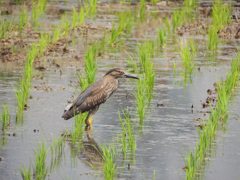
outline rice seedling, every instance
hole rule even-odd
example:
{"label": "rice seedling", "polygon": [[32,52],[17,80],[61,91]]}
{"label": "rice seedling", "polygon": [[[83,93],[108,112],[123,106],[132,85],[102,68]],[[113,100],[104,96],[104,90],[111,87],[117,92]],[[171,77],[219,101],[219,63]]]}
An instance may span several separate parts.
{"label": "rice seedling", "polygon": [[75,29],[78,22],[78,18],[79,18],[78,14],[74,6],[73,7],[72,20],[72,29]]}
{"label": "rice seedling", "polygon": [[62,25],[61,23],[61,28],[63,32],[63,36],[67,36],[69,33],[69,28],[70,24],[69,23],[69,19],[68,21],[69,17],[66,15],[62,15],[61,21]]}
{"label": "rice seedling", "polygon": [[217,33],[218,31],[216,26],[211,26],[208,31],[208,37],[209,35],[208,40],[208,45],[207,43],[208,50],[213,51],[217,50],[218,40],[218,35]]}
{"label": "rice seedling", "polygon": [[157,30],[157,41],[160,47],[164,47],[165,45],[166,38],[167,34],[166,33],[166,29],[164,25],[163,27],[162,27],[158,29]]}
{"label": "rice seedling", "polygon": [[130,149],[133,156],[135,156],[136,142],[136,138],[134,132],[135,123],[133,127],[131,127],[130,114],[129,110],[127,109],[125,112],[122,110],[123,113],[125,118],[125,123],[127,127],[128,142],[128,146]]}
{"label": "rice seedling", "polygon": [[131,31],[132,27],[132,13],[130,9],[129,11],[125,11],[121,12],[118,16],[118,24],[119,22],[118,29],[119,29],[118,32],[120,35],[125,28],[126,35],[127,33],[128,35]]}
{"label": "rice seedling", "polygon": [[42,33],[41,35],[41,39],[39,41],[39,45],[38,56],[41,56],[45,49],[46,49],[50,42],[50,35],[46,33]]}
{"label": "rice seedling", "polygon": [[28,8],[24,6],[23,10],[24,11],[20,12],[19,17],[19,34],[21,37],[22,33],[22,30],[23,28],[26,24],[28,20]]}
{"label": "rice seedling", "polygon": [[116,167],[116,163],[114,162],[117,156],[117,152],[114,146],[114,142],[112,142],[109,146],[108,148],[106,145],[101,145],[102,153],[102,157],[104,161],[104,164],[102,166],[104,174],[105,179],[112,180],[116,175],[117,170]]}
{"label": "rice seedling", "polygon": [[82,25],[83,24],[85,15],[84,14],[84,9],[85,8],[81,7],[79,15],[79,19],[78,17],[79,21],[79,25]]}
{"label": "rice seedling", "polygon": [[171,26],[169,21],[167,17],[165,19],[165,24],[167,28],[168,35],[170,35],[171,31]]}
{"label": "rice seedling", "polygon": [[60,167],[62,159],[63,159],[63,156],[62,156],[64,152],[63,153],[65,143],[67,138],[66,139],[66,134],[69,132],[67,132],[63,135],[59,135],[59,136],[58,140],[54,135],[53,140],[53,141],[50,147],[51,153],[51,162],[49,170],[51,174],[53,172],[56,166],[59,167]]}
{"label": "rice seedling", "polygon": [[192,9],[196,7],[196,5],[195,0],[184,0],[183,5],[184,8],[186,8],[187,15],[190,16],[191,16],[192,12]]}
{"label": "rice seedling", "polygon": [[147,50],[149,49],[145,48],[145,45],[143,44],[139,44],[139,51],[140,59],[139,61],[141,70],[144,72],[146,67],[146,62],[150,61],[148,52]]}
{"label": "rice seedling", "polygon": [[32,15],[33,23],[36,25],[38,21],[40,15],[42,15],[45,11],[46,13],[46,10],[47,0],[40,0],[36,3],[38,4],[33,4],[32,7]]}
{"label": "rice seedling", "polygon": [[37,56],[38,51],[37,53],[38,46],[35,44],[33,44],[27,53],[27,61],[26,59],[23,75],[20,79],[19,77],[19,86],[18,84],[16,89],[14,86],[13,86],[15,90],[15,94],[17,98],[18,104],[18,106],[17,111],[16,109],[18,119],[22,120],[23,116],[23,111],[25,107],[25,104],[29,96],[29,92],[30,84],[32,76],[32,65],[34,60]]}
{"label": "rice seedling", "polygon": [[151,0],[152,5],[156,5],[157,4],[157,0]]}
{"label": "rice seedling", "polygon": [[136,88],[136,93],[134,95],[136,99],[137,103],[136,106],[138,114],[140,121],[139,123],[142,125],[143,125],[143,120],[145,116],[145,110],[146,98],[145,93],[146,95],[146,81],[145,81],[141,78],[137,81]]}
{"label": "rice seedling", "polygon": [[190,39],[188,41],[191,52],[192,57],[195,57],[197,55],[198,51],[198,43],[193,41],[194,40]]}
{"label": "rice seedling", "polygon": [[2,105],[1,116],[0,116],[2,123],[2,131],[4,131],[7,125],[8,126],[9,126],[11,122],[10,109],[10,107],[5,105],[2,101]]}
{"label": "rice seedling", "polygon": [[119,33],[115,27],[115,23],[113,22],[112,24],[111,35],[108,39],[108,44],[112,46],[115,46],[113,45],[117,43],[117,39],[119,36],[119,34],[117,33]]}
{"label": "rice seedling", "polygon": [[184,67],[186,72],[188,73],[186,74],[192,74],[194,67],[194,62],[192,60],[192,55],[190,49],[188,48],[188,44],[184,47],[181,43],[180,47],[181,49],[181,53],[179,52],[181,57],[183,61],[183,67]]}
{"label": "rice seedling", "polygon": [[97,0],[90,0],[89,4],[90,2],[89,7],[89,15],[92,16],[96,14],[97,6]]}
{"label": "rice seedling", "polygon": [[105,49],[106,37],[106,32],[105,30],[103,37],[101,39],[101,43],[99,44],[98,51],[98,56],[100,56],[104,53]]}
{"label": "rice seedling", "polygon": [[32,6],[32,15],[33,23],[36,25],[37,22],[40,14],[39,9],[37,4],[36,4]]}
{"label": "rice seedling", "polygon": [[31,176],[32,178],[31,166],[29,166],[28,171],[24,164],[23,163],[23,170],[22,170],[19,168],[18,168],[22,177],[22,179],[27,180],[31,180],[32,179]]}
{"label": "rice seedling", "polygon": [[127,62],[129,67],[132,68],[135,73],[138,73],[138,70],[137,61],[133,59],[131,55],[127,52],[125,51],[127,53],[128,57],[129,58],[125,58],[126,62]]}
{"label": "rice seedling", "polygon": [[146,51],[147,51],[150,58],[153,58],[155,53],[155,41],[151,40],[147,41],[146,40],[144,44],[145,44]]}
{"label": "rice seedling", "polygon": [[228,72],[226,81],[222,82],[223,83],[218,82],[217,84],[218,90],[218,100],[216,106],[214,110],[212,108],[211,114],[204,127],[201,132],[198,128],[199,140],[200,141],[196,144],[195,153],[192,153],[190,149],[189,154],[186,154],[186,158],[184,159],[186,166],[185,165],[186,173],[186,179],[194,179],[197,166],[198,167],[200,167],[203,162],[206,155],[212,143],[213,139],[215,136],[218,125],[219,120],[220,121],[224,124],[226,123],[228,118],[227,114],[228,104],[230,98],[232,94],[232,90],[235,86],[239,84],[239,72],[240,58],[240,54],[238,54],[237,59],[232,61],[232,67],[231,72]]}
{"label": "rice seedling", "polygon": [[58,28],[56,25],[54,28],[53,26],[52,37],[52,44],[56,43],[62,36],[61,32],[62,30],[62,28]]}
{"label": "rice seedling", "polygon": [[45,147],[46,145],[44,141],[41,145],[39,143],[38,148],[38,150],[34,151],[35,157],[35,165],[34,167],[35,179],[39,180],[43,179],[47,179],[46,178],[48,171],[47,167],[46,166],[46,157],[48,150],[47,148],[47,151]]}
{"label": "rice seedling", "polygon": [[82,137],[82,135],[84,131],[84,123],[86,122],[84,122],[87,116],[87,113],[85,113],[75,116],[74,117],[75,125],[73,129],[72,128],[71,138],[71,142],[74,146],[76,144],[77,140],[81,139]]}
{"label": "rice seedling", "polygon": [[85,90],[88,86],[88,81],[87,80],[83,75],[83,74],[76,69],[76,76],[75,76],[78,82],[78,83],[80,85],[75,87],[81,89],[81,91]]}
{"label": "rice seedling", "polygon": [[120,113],[119,111],[119,116],[120,122],[123,130],[122,133],[122,137],[121,135],[122,139],[122,149],[123,157],[125,160],[127,153],[127,147],[128,147],[126,139],[127,131],[125,127],[125,124],[122,120],[121,115],[120,117]]}
{"label": "rice seedling", "polygon": [[87,48],[86,52],[85,63],[85,67],[86,77],[88,81],[88,85],[90,85],[95,81],[95,77],[97,68],[96,58],[97,50],[97,42],[96,44],[91,47],[93,48],[89,47]]}
{"label": "rice seedling", "polygon": [[90,7],[88,3],[84,3],[84,4],[85,17],[88,17],[89,15]]}
{"label": "rice seedling", "polygon": [[145,0],[140,0],[140,21],[143,22],[145,21],[146,16],[145,7],[146,3]]}
{"label": "rice seedling", "polygon": [[145,69],[145,75],[147,86],[147,96],[149,103],[153,95],[152,93],[154,92],[155,75],[155,72],[153,68],[154,65],[153,62],[149,61],[147,63],[146,61],[146,66],[149,67]]}
{"label": "rice seedling", "polygon": [[232,5],[230,4],[224,4],[221,0],[217,0],[215,1],[214,1],[212,10],[213,20],[213,26],[216,27],[217,30],[220,30],[225,26],[231,22],[232,12]]}
{"label": "rice seedling", "polygon": [[7,19],[5,20],[1,20],[0,23],[0,39],[2,39],[7,38],[10,33],[12,30],[14,21],[16,20],[12,19]]}
{"label": "rice seedling", "polygon": [[42,14],[46,11],[47,1],[48,0],[38,0],[38,8],[41,14]]}

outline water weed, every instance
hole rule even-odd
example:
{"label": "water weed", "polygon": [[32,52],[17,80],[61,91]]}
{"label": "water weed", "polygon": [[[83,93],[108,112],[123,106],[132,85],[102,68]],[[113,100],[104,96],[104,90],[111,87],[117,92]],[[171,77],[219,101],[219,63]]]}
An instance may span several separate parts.
{"label": "water weed", "polygon": [[0,117],[2,122],[2,130],[4,131],[6,127],[10,125],[11,121],[10,111],[10,107],[6,105],[2,102],[2,106],[1,115]]}

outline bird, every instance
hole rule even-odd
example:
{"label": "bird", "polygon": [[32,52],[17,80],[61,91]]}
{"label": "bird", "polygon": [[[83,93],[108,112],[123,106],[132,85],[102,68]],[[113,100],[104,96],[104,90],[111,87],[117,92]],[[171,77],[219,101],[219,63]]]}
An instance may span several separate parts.
{"label": "bird", "polygon": [[68,120],[73,117],[81,113],[89,112],[85,120],[86,125],[90,130],[92,127],[92,121],[94,116],[98,110],[100,105],[106,102],[107,99],[115,92],[118,87],[120,78],[128,78],[139,79],[139,78],[133,75],[128,73],[122,69],[120,68],[116,68],[109,70],[102,78],[88,87],[82,92],[80,94],[73,102],[73,103],[68,104],[64,110],[62,117],[64,120]]}

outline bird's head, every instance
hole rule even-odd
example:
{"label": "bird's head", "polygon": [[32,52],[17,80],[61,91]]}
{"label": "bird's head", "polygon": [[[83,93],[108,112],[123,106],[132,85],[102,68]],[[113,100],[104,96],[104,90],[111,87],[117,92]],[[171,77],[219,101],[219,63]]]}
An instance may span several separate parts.
{"label": "bird's head", "polygon": [[139,79],[139,78],[131,74],[130,74],[119,68],[115,68],[113,69],[112,69],[105,74],[105,76],[109,76],[108,75],[112,76],[117,79],[120,78],[128,78]]}

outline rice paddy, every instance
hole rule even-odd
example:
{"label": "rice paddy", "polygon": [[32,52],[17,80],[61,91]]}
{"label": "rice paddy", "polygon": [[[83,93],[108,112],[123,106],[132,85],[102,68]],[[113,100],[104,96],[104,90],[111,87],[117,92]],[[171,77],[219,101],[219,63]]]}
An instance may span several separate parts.
{"label": "rice paddy", "polygon": [[[235,99],[238,89],[240,58],[238,45],[230,39],[238,35],[235,31],[227,37],[228,29],[235,24],[232,14],[236,11],[232,4],[217,0],[213,2],[210,14],[206,15],[204,6],[192,0],[185,0],[181,3],[169,1],[149,1],[141,0],[136,5],[132,2],[123,1],[110,4],[93,0],[82,2],[57,2],[41,0],[26,4],[19,2],[19,8],[9,15],[0,15],[0,38],[1,60],[0,77],[2,82],[0,90],[1,98],[1,117],[2,130],[0,146],[0,170],[8,164],[8,171],[3,173],[4,179],[12,179],[13,171],[18,179],[45,179],[50,178],[77,179],[81,178],[92,179],[159,179],[203,179],[209,163],[215,161],[214,154],[209,152],[220,151],[216,145],[222,131],[234,117],[230,112],[230,108]],[[84,129],[87,113],[80,114],[68,121],[61,120],[61,116],[67,97],[69,104],[82,91],[102,77],[109,69],[119,67],[135,73],[139,77],[139,81],[120,80],[120,87],[95,116],[92,130]],[[210,86],[214,83],[215,90],[210,90]],[[156,11],[160,6],[164,10],[161,12]],[[3,7],[12,7],[3,2]],[[9,158],[6,152],[14,156]]]}

